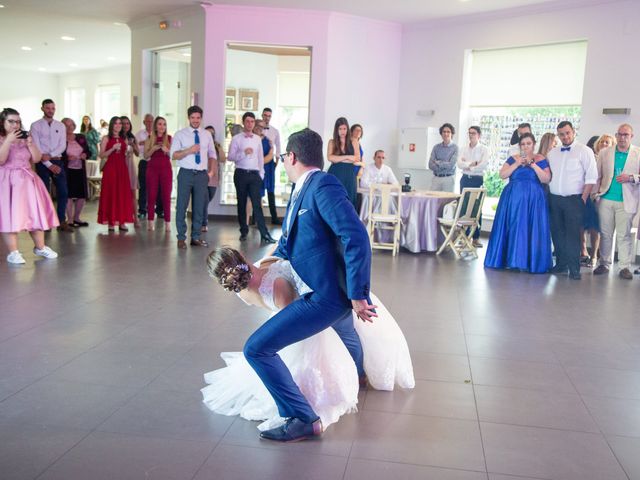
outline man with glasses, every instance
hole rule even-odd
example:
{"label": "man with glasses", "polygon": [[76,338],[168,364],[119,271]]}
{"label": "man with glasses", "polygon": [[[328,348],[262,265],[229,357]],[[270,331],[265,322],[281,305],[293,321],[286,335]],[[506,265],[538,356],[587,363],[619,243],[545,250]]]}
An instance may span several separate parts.
{"label": "man with glasses", "polygon": [[66,210],[68,199],[67,181],[62,156],[66,148],[66,128],[62,123],[54,119],[56,108],[54,101],[50,99],[45,99],[40,106],[44,116],[32,124],[30,129],[30,133],[34,142],[42,154],[42,161],[36,164],[36,171],[51,194],[51,180],[55,184],[57,201],[57,213],[60,224],[57,228],[58,231],[71,232],[75,230],[66,222]]}
{"label": "man with glasses", "polygon": [[632,221],[637,211],[638,203],[640,199],[640,148],[632,145],[633,129],[630,124],[623,124],[618,127],[616,135],[617,145],[606,148],[599,153],[598,160],[598,181],[596,189],[596,200],[601,229],[601,240],[599,266],[593,271],[594,275],[608,274],[612,261],[613,253],[613,236],[615,231],[617,239],[619,277],[626,280],[632,280],[633,276],[630,269],[633,256],[633,239],[631,233]]}
{"label": "man with glasses", "polygon": [[[489,149],[478,142],[481,136],[481,130],[479,126],[471,126],[468,131],[469,141],[469,145],[464,148],[456,165],[461,169],[462,173],[460,181],[460,192],[465,188],[479,188],[483,186],[483,178],[484,172],[488,165],[489,159]],[[483,244],[479,241],[481,223],[481,215],[479,218],[479,228],[476,229],[473,236],[473,246],[477,248],[482,248]]]}
{"label": "man with glasses", "polygon": [[568,121],[563,121],[558,124],[557,131],[561,144],[550,151],[547,156],[552,174],[552,178],[549,186],[550,190],[549,201],[551,232],[555,251],[556,263],[551,273],[562,274],[569,273],[570,279],[581,280],[580,265],[581,239],[581,230],[586,202],[598,179],[597,168],[594,154],[591,149],[575,140],[576,134],[572,124]]}

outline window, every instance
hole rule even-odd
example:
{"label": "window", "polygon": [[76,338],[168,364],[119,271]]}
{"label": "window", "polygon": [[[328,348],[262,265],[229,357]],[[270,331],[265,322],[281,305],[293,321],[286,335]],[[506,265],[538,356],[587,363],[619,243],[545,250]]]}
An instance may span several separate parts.
{"label": "window", "polygon": [[113,116],[119,116],[123,114],[121,111],[120,92],[120,85],[105,85],[103,86],[98,86],[95,95],[95,115],[94,124],[98,125],[100,120],[104,120],[108,123]]}
{"label": "window", "polygon": [[75,87],[65,88],[64,105],[64,116],[73,119],[77,125],[78,130],[83,116],[86,115],[86,93],[84,88]]}

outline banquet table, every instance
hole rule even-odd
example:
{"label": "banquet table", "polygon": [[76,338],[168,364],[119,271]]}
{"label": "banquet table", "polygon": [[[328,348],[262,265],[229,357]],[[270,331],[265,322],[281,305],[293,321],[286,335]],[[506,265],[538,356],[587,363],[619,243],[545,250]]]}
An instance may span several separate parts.
{"label": "banquet table", "polygon": [[[401,194],[402,200],[400,245],[414,254],[423,251],[433,252],[437,251],[440,242],[444,239],[438,227],[438,217],[442,215],[443,208],[446,204],[459,198],[459,194],[449,192],[427,191],[418,190]],[[363,195],[363,200],[360,215],[362,221],[367,225],[369,209],[369,190],[359,190]],[[392,231],[378,230],[375,235],[382,236],[385,241],[391,241]],[[374,198],[373,212],[379,209],[380,198],[377,194]],[[397,205],[397,200],[391,205]]]}

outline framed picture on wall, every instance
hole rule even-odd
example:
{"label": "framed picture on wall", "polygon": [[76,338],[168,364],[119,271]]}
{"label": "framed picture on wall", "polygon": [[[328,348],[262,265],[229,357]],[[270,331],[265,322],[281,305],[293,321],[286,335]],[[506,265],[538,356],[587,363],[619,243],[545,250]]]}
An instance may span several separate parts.
{"label": "framed picture on wall", "polygon": [[234,88],[227,87],[225,91],[225,110],[235,110],[236,108],[236,89]]}
{"label": "framed picture on wall", "polygon": [[245,89],[239,89],[239,98],[240,102],[239,109],[243,111],[251,111],[258,110],[259,106],[258,103],[259,97],[259,93],[257,90]]}

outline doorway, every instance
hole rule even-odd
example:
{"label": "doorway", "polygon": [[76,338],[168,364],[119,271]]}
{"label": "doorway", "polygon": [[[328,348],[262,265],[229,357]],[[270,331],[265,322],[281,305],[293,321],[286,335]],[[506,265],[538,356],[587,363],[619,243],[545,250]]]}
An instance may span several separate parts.
{"label": "doorway", "polygon": [[157,115],[164,117],[167,122],[167,131],[172,133],[186,126],[187,122],[186,112],[189,105],[191,86],[191,44],[162,49],[153,51],[153,68],[152,111]]}

